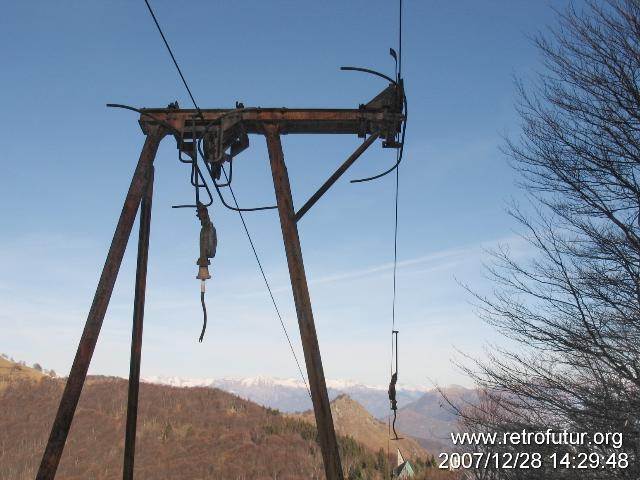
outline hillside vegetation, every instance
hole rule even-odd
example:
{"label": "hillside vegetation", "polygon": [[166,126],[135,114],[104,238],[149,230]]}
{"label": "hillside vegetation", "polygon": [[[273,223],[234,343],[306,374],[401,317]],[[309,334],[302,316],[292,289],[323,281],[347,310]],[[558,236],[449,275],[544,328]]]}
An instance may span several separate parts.
{"label": "hillside vegetation", "polygon": [[0,356],[0,390],[10,382],[18,380],[27,380],[38,381],[47,375],[38,370],[19,363],[13,362],[2,356]]}
{"label": "hillside vegetation", "polygon": [[[136,479],[235,479],[323,479],[324,473],[315,426],[301,420],[283,416],[278,411],[264,408],[219,390],[208,388],[178,388],[149,384],[141,384],[135,471]],[[121,478],[126,408],[127,382],[123,378],[89,377],[83,391],[58,472],[58,478],[68,480],[101,480]],[[8,382],[0,394],[0,478],[18,480],[34,479],[65,382],[44,376],[38,381],[23,379]],[[348,478],[382,479],[389,466],[384,454],[373,452],[352,438],[340,437],[340,449],[344,467]],[[417,478],[441,478],[429,475],[446,473],[430,470]]]}

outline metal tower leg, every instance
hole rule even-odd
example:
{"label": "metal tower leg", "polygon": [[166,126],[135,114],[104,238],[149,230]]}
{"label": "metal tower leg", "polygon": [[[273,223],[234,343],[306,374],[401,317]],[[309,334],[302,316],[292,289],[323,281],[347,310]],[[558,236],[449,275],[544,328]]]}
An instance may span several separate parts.
{"label": "metal tower leg", "polygon": [[35,480],[53,480],[55,476],[75,412],[108,305],[140,202],[152,174],[152,166],[159,143],[165,134],[163,130],[156,129],[148,134],[130,185],[116,228],[107,257],[94,297],[76,354],[60,403],[37,475]]}
{"label": "metal tower leg", "polygon": [[286,254],[298,320],[307,371],[326,475],[328,480],[343,480],[343,474],[326,385],[307,284],[288,175],[284,160],[280,136],[275,127],[266,127],[266,137]]}
{"label": "metal tower leg", "polygon": [[143,326],[144,315],[147,269],[150,231],[153,189],[153,166],[151,172],[146,192],[141,204],[137,263],[131,350],[127,411],[123,473],[123,480],[133,480],[138,404]]}

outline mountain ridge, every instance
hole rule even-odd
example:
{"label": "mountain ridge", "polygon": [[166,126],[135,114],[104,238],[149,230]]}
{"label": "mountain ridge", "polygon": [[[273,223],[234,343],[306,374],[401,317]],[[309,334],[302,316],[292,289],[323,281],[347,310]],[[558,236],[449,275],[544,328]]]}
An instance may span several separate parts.
{"label": "mountain ridge", "polygon": [[[404,456],[425,461],[431,458],[432,454],[422,447],[414,440],[399,432],[400,440],[389,443],[391,431],[386,423],[373,417],[362,405],[345,394],[341,394],[330,403],[334,423],[337,434],[350,437],[375,452],[381,451],[385,452],[392,445],[394,449],[399,448]],[[315,415],[311,410],[301,413],[287,415],[292,418],[301,419],[315,425]]]}
{"label": "mountain ridge", "polygon": [[[244,378],[240,377],[205,378],[186,378],[174,376],[145,376],[142,380],[147,382],[175,386],[201,386],[219,388],[266,407],[275,408],[287,413],[304,412],[312,407],[306,385],[300,379],[282,378],[261,376]],[[328,379],[326,382],[330,400],[344,393],[360,403],[376,418],[385,417],[389,412],[388,385],[373,385],[350,380],[338,380]],[[419,399],[423,394],[434,391],[434,388],[417,385],[406,385],[401,383],[396,386],[397,397],[399,405],[405,405]]]}
{"label": "mountain ridge", "polygon": [[[151,383],[163,384],[173,386],[211,386],[221,382],[237,382],[247,385],[269,384],[294,388],[307,389],[305,383],[301,380],[293,378],[274,377],[266,376],[240,377],[228,376],[230,377],[196,377],[162,376],[155,375],[142,377],[142,380]],[[327,387],[336,389],[343,388],[352,388],[357,387],[370,389],[372,390],[387,391],[388,386],[379,384],[371,384],[345,379],[326,379]],[[421,385],[397,383],[397,389],[406,391],[427,392],[436,390],[436,387],[426,387]],[[454,385],[450,387],[458,387]]]}

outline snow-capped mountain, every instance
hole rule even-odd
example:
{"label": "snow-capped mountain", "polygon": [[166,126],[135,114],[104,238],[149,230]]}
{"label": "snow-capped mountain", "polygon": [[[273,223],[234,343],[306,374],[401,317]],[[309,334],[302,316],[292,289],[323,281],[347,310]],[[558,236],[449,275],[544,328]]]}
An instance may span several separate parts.
{"label": "snow-capped mountain", "polygon": [[[143,379],[143,381],[181,387],[209,387],[218,388],[267,407],[275,408],[284,412],[304,411],[313,407],[305,385],[301,380],[264,377],[240,378],[190,378],[151,376]],[[361,404],[375,417],[380,418],[386,416],[389,410],[389,403],[386,385],[369,385],[347,380],[326,380],[330,401],[342,394],[346,394]],[[425,393],[434,390],[423,386],[403,385],[399,383],[396,388],[399,405],[405,405],[418,399]]]}

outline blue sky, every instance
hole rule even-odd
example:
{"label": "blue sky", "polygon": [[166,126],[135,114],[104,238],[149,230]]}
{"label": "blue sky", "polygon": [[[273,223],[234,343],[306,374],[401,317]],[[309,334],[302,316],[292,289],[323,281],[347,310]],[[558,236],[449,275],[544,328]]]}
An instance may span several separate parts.
{"label": "blue sky", "polygon": [[[182,107],[192,106],[142,0],[101,2],[10,2],[4,5],[0,26],[3,156],[0,165],[0,330],[0,352],[67,374],[70,366],[128,184],[144,139],[133,113],[104,108],[108,102],[160,108],[177,99]],[[507,202],[522,195],[515,185],[517,178],[499,149],[505,135],[518,136],[513,75],[528,80],[543,68],[530,36],[555,24],[555,11],[566,3],[529,1],[405,1],[403,68],[410,111],[404,162],[401,173],[397,326],[400,331],[401,384],[470,383],[450,362],[457,350],[480,356],[486,343],[502,341],[476,315],[457,279],[483,292],[491,288],[482,277],[483,249],[509,244],[517,256],[530,253],[515,234],[518,225],[504,213]],[[237,99],[247,106],[354,107],[370,99],[386,85],[374,77],[338,71],[341,65],[357,65],[392,73],[388,47],[397,47],[397,1],[304,2],[282,1],[174,2],[155,0],[152,4],[201,108],[232,107]],[[165,138],[157,157],[142,375],[296,377],[297,371],[237,216],[216,202],[210,210],[218,231],[219,244],[208,289],[209,326],[203,344],[197,342],[201,324],[196,266],[199,225],[192,211],[171,209],[170,205],[192,201],[187,169],[177,161],[174,140]],[[376,182],[351,186],[344,177],[299,224],[326,376],[375,383],[388,383],[393,243],[393,175]],[[360,142],[355,136],[286,136],[283,141],[295,202],[300,206]],[[89,372],[127,376],[135,261],[136,225]],[[247,220],[296,348],[302,357],[277,213],[248,213]],[[243,207],[273,204],[274,198],[264,138],[256,136],[235,163],[235,191]],[[350,178],[376,173],[394,162],[393,153],[375,144],[345,177]]]}

